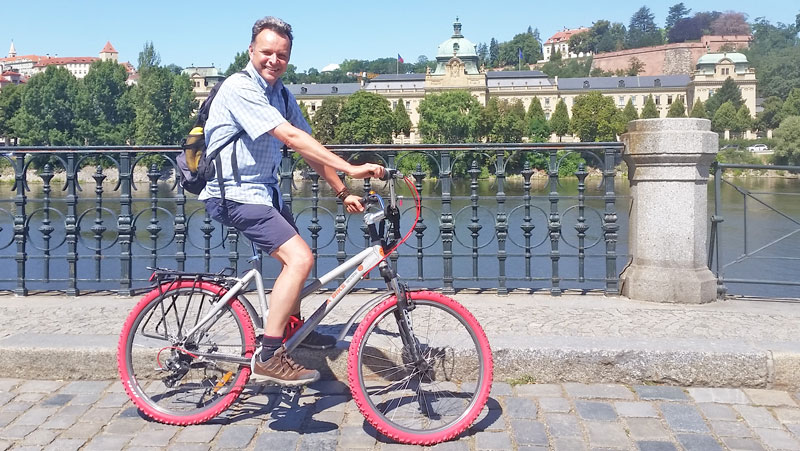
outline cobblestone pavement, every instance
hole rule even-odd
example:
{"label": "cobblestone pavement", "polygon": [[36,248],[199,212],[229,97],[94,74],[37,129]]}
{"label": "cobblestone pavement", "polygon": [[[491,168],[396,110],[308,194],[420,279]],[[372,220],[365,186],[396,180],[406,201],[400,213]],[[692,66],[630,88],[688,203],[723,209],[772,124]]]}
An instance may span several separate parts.
{"label": "cobblestone pavement", "polygon": [[[460,440],[436,445],[432,450],[536,450],[627,449],[649,450],[800,450],[800,411],[798,393],[775,390],[719,388],[683,388],[671,386],[566,383],[560,384],[510,384],[496,381],[490,400],[476,424]],[[139,449],[198,450],[221,449],[276,450],[411,450],[424,448],[389,443],[366,424],[350,397],[346,385],[336,381],[319,382],[292,398],[271,387],[254,385],[248,388],[238,402],[221,417],[203,425],[185,427],[169,426],[145,420],[130,402],[118,381],[61,381],[0,379],[0,450],[96,450]]]}

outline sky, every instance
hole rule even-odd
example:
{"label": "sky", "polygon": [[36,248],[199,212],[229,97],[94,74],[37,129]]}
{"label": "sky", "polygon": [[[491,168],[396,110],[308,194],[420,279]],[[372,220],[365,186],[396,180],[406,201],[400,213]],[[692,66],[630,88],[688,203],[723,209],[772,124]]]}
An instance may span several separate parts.
{"label": "sky", "polygon": [[[407,62],[416,62],[421,54],[434,60],[438,45],[452,35],[455,18],[462,22],[462,34],[475,44],[507,41],[531,27],[538,30],[543,41],[561,29],[590,26],[594,20],[603,19],[628,25],[631,16],[642,6],[648,6],[662,28],[670,6],[677,4],[677,0],[637,2],[605,2],[578,0],[563,2],[463,0],[459,2],[444,2],[409,0],[397,2],[285,1],[280,2],[222,1],[196,0],[192,1],[138,0],[133,2],[28,0],[7,2],[0,11],[0,56],[5,56],[13,40],[18,55],[96,56],[108,40],[119,53],[119,60],[137,64],[139,54],[147,40],[152,42],[164,65],[175,64],[182,67],[214,65],[224,71],[232,63],[236,53],[248,49],[252,24],[259,18],[269,15],[280,17],[293,26],[295,38],[290,62],[301,72],[350,59],[370,60],[400,55]],[[750,20],[763,16],[772,23],[794,23],[800,7],[796,0],[767,1],[707,0],[700,2],[684,1],[685,6],[695,12],[718,10],[744,12]]]}

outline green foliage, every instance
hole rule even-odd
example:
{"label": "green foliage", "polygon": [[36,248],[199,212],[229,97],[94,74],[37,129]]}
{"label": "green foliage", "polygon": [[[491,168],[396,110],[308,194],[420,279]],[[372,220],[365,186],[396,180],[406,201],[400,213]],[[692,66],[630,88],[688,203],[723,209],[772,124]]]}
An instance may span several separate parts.
{"label": "green foliage", "polygon": [[737,110],[734,126],[730,129],[736,133],[741,133],[751,129],[753,126],[753,122],[749,108],[744,104]]}
{"label": "green foliage", "polygon": [[736,126],[736,122],[737,110],[732,101],[727,101],[720,106],[715,113],[712,120],[712,130],[716,132],[721,133],[727,130],[733,130]]}
{"label": "green foliage", "polygon": [[549,140],[551,132],[544,112],[542,108],[541,103],[538,97],[533,97],[526,115],[527,131],[527,136],[531,142],[546,142]]}
{"label": "green foliage", "polygon": [[500,44],[498,55],[498,62],[500,66],[507,65],[516,66],[520,63],[518,50],[522,49],[522,64],[533,64],[542,58],[541,49],[541,43],[537,41],[531,33],[527,33],[516,34],[512,40]]}
{"label": "green foliage", "polygon": [[412,123],[406,109],[404,99],[400,98],[395,106],[393,113],[393,132],[397,135],[402,134],[409,137],[411,131]]}
{"label": "green foliage", "polygon": [[496,96],[489,100],[486,107],[481,112],[481,129],[480,134],[486,138],[487,142],[501,143],[512,142],[520,142],[526,130],[525,113],[522,103],[518,100],[512,104],[505,100],[499,100]]}
{"label": "green foliage", "polygon": [[597,90],[576,97],[572,109],[572,119],[570,125],[571,131],[580,138],[581,142],[604,142],[615,141],[617,135],[622,133],[625,127],[621,113],[616,107],[612,98],[604,95]]}
{"label": "green foliage", "polygon": [[694,103],[690,115],[691,118],[696,118],[707,119],[708,117],[705,107],[705,105],[700,99],[694,100]]}
{"label": "green foliage", "polygon": [[389,101],[379,94],[362,91],[358,91],[349,97],[342,108],[339,118],[339,122],[335,132],[337,142],[344,144],[374,144],[391,143],[394,123],[394,117],[390,108]]}
{"label": "green foliage", "polygon": [[679,96],[673,101],[668,110],[667,117],[670,118],[686,118],[686,109],[682,99],[683,98]]}
{"label": "green foliage", "polygon": [[226,78],[231,75],[244,69],[250,61],[250,59],[248,51],[242,51],[235,54],[234,60],[223,74]]}
{"label": "green foliage", "polygon": [[585,53],[590,52],[595,53],[622,50],[624,46],[626,31],[624,25],[620,23],[612,23],[607,20],[597,20],[593,25],[589,31],[575,34],[570,37],[569,44],[569,48],[576,53]]}
{"label": "green foliage", "polygon": [[641,119],[648,119],[659,118],[660,114],[653,98],[652,94],[648,95],[648,96],[643,108],[642,112],[640,116]]}
{"label": "green foliage", "polygon": [[125,145],[132,137],[132,131],[131,124],[135,114],[133,101],[130,88],[126,83],[128,74],[124,66],[120,65],[113,61],[97,61],[91,65],[87,74],[82,81],[86,88],[88,99],[88,108],[86,122],[89,126],[86,142],[90,145]]}
{"label": "green foliage", "polygon": [[717,109],[726,102],[730,102],[733,104],[734,110],[738,110],[744,102],[740,90],[731,77],[728,77],[723,83],[721,87],[709,98],[705,104],[705,107],[709,116],[713,118]]}
{"label": "green foliage", "polygon": [[479,102],[466,91],[460,90],[455,90],[436,94],[429,94],[421,101],[418,110],[420,116],[418,128],[425,143],[444,143],[477,142],[480,136],[480,130],[479,125],[482,107]]}
{"label": "green foliage", "polygon": [[187,75],[177,75],[173,74],[169,103],[170,134],[166,143],[180,143],[192,126],[194,122],[193,113],[198,107],[198,103],[195,99],[190,79]]}
{"label": "green foliage", "polygon": [[762,112],[757,113],[754,127],[760,131],[764,131],[777,128],[780,123],[781,113],[783,102],[780,98],[773,96],[766,99],[762,102]]}
{"label": "green foliage", "polygon": [[[577,152],[559,150],[556,154],[555,162],[551,162],[550,154],[541,152],[531,152],[527,154],[525,158],[532,168],[549,172],[553,168],[557,165],[559,177],[567,177],[573,175],[577,170],[580,163],[586,163],[585,159]],[[551,168],[551,163],[555,166]]]}
{"label": "green foliage", "polygon": [[648,7],[642,6],[631,18],[628,28],[625,43],[627,48],[637,48],[663,44],[663,39],[661,31],[655,23],[654,16]]}
{"label": "green foliage", "polygon": [[339,123],[339,117],[342,109],[346,101],[344,97],[326,97],[316,110],[311,122],[313,133],[313,137],[323,144],[336,144],[336,129]]}
{"label": "green foliage", "polygon": [[621,118],[627,130],[627,124],[631,121],[639,119],[638,113],[635,106],[634,106],[631,98],[629,98],[621,114]]}
{"label": "green foliage", "polygon": [[25,85],[21,85],[9,84],[0,91],[0,136],[17,136],[12,127],[11,120],[21,106],[23,92]]}
{"label": "green foliage", "polygon": [[776,142],[774,153],[774,161],[778,164],[800,165],[800,116],[789,116],[782,121],[779,127],[775,130],[774,135]]}
{"label": "green foliage", "polygon": [[138,58],[138,71],[140,72],[145,71],[150,68],[154,68],[160,66],[160,57],[158,53],[155,49],[152,41],[146,41],[143,47],[143,50],[139,53]]}
{"label": "green foliage", "polygon": [[588,76],[591,70],[592,57],[582,58],[571,58],[563,60],[559,57],[561,53],[557,52],[547,63],[543,64],[540,70],[551,77],[571,78]]}
{"label": "green foliage", "polygon": [[800,116],[800,87],[792,89],[788,96],[781,106],[780,115],[781,120],[784,118],[791,116]]}
{"label": "green foliage", "polygon": [[431,158],[427,155],[416,152],[403,151],[398,153],[396,160],[398,170],[405,175],[409,175],[418,170],[418,169],[430,176],[437,177],[439,173],[437,164],[431,161]]}
{"label": "green foliage", "polygon": [[496,67],[498,63],[499,51],[499,44],[495,38],[491,38],[489,46],[489,67]]}
{"label": "green foliage", "polygon": [[716,156],[716,161],[720,163],[737,164],[762,164],[760,159],[747,150],[745,146],[740,146],[740,147],[721,149]]}
{"label": "green foliage", "polygon": [[82,145],[85,139],[80,130],[87,128],[81,124],[82,112],[85,116],[87,104],[84,88],[74,76],[65,68],[48,66],[45,72],[31,76],[24,89],[19,110],[11,120],[11,126],[23,145]]}
{"label": "green foliage", "polygon": [[303,116],[307,123],[311,124],[311,119],[309,115],[308,108],[308,106],[302,101],[300,101],[298,105],[299,108]]}
{"label": "green foliage", "polygon": [[558,136],[560,141],[562,137],[569,132],[570,121],[569,114],[566,104],[562,97],[556,105],[554,112],[551,116],[549,124],[550,130]]}
{"label": "green foliage", "polygon": [[134,94],[136,101],[136,117],[134,123],[134,140],[136,145],[156,145],[169,143],[172,132],[169,110],[173,76],[166,68],[152,67],[140,73],[139,82],[134,89]]}
{"label": "green foliage", "polygon": [[665,23],[665,29],[670,30],[678,21],[687,17],[691,10],[686,8],[683,2],[680,2],[670,7],[668,13]]}

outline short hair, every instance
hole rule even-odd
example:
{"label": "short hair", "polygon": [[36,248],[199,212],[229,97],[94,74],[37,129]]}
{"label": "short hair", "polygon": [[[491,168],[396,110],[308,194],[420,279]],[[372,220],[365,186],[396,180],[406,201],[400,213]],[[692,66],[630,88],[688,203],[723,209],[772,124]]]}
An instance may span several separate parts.
{"label": "short hair", "polygon": [[253,26],[252,30],[251,43],[255,42],[255,40],[258,34],[265,29],[269,29],[288,38],[291,46],[293,40],[292,27],[282,19],[271,16],[267,16],[258,20],[257,20]]}

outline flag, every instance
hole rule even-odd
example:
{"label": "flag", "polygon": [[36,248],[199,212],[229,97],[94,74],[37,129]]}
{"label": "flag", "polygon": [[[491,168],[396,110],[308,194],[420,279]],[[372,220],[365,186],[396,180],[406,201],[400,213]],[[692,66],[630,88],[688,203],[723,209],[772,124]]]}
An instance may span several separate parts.
{"label": "flag", "polygon": [[518,56],[521,61],[523,58],[523,53],[521,48],[518,48]]}
{"label": "flag", "polygon": [[404,61],[402,57],[401,57],[399,53],[398,52],[397,58],[397,62],[400,63],[404,63]]}

